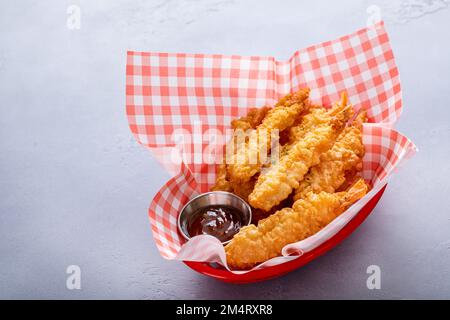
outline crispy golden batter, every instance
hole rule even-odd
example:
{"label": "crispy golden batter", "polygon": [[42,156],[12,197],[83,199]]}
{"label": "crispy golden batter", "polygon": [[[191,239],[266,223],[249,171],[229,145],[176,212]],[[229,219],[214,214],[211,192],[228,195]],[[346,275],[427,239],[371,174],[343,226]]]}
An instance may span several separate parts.
{"label": "crispy golden batter", "polygon": [[[224,163],[218,166],[215,185],[210,189],[213,191],[222,191],[233,192],[247,201],[248,196],[254,188],[255,181],[249,181],[245,183],[237,184],[231,184],[227,176],[226,154],[224,158]],[[234,130],[245,130],[254,129],[260,124],[270,109],[270,107],[263,107],[261,108],[256,108],[250,109],[247,115],[238,119],[232,121],[231,125]],[[235,145],[239,142],[236,135],[240,132],[235,131],[232,138],[230,140],[229,144],[233,143]]]}
{"label": "crispy golden batter", "polygon": [[316,233],[328,224],[348,208],[352,204],[361,198],[367,193],[368,187],[362,179],[357,182],[346,192],[335,193],[333,194],[322,192],[318,194],[309,193],[305,199],[301,199],[295,202],[292,208],[285,208],[262,220],[258,224],[258,226],[252,225],[242,228],[239,232],[225,248],[228,266],[232,268],[241,269],[250,268],[259,263],[280,255],[283,247],[288,244],[302,240]]}
{"label": "crispy golden batter", "polygon": [[[345,125],[353,115],[353,110],[347,103],[347,97],[344,93],[340,102],[329,110],[323,107],[311,105],[308,100],[309,90],[303,89],[280,100],[273,109],[266,107],[250,110],[246,116],[232,121],[233,135],[228,145],[224,163],[218,166],[216,183],[212,189],[232,192],[249,202],[253,209],[252,225],[242,228],[225,248],[228,264],[232,268],[245,269],[280,255],[283,247],[288,244],[302,240],[316,233],[349,207],[349,206],[367,193],[368,187],[358,174],[361,169],[364,152],[361,129],[362,123],[366,121],[365,114],[359,114],[352,123]],[[280,134],[280,157],[277,163],[265,163],[263,157],[270,153],[271,141],[271,133],[278,129]]]}
{"label": "crispy golden batter", "polygon": [[[309,94],[309,89],[303,89],[293,94],[289,94],[278,102],[273,109],[270,110],[257,128],[251,132],[248,141],[238,146],[236,153],[229,161],[228,169],[228,173],[231,181],[235,183],[247,182],[256,174],[260,171],[265,158],[270,151],[272,131],[276,130],[283,131],[292,125],[299,114],[304,110],[307,105],[305,102]],[[260,155],[264,158],[261,159]]]}
{"label": "crispy golden batter", "polygon": [[234,130],[239,129],[243,130],[254,129],[259,125],[260,125],[263,120],[266,116],[267,112],[272,108],[266,106],[265,107],[259,108],[254,108],[250,109],[247,115],[238,119],[232,120],[231,125]]}
{"label": "crispy golden batter", "polygon": [[[307,125],[308,131],[299,130],[294,134],[302,137],[283,149],[278,163],[274,164],[260,175],[253,191],[249,197],[249,202],[253,207],[268,211],[274,206],[278,204],[289,196],[293,189],[298,188],[300,182],[311,167],[318,164],[320,160],[320,155],[328,150],[333,144],[335,140],[344,127],[351,114],[351,107],[346,105],[346,99],[327,112],[318,111],[317,114],[311,113],[313,119],[318,121]],[[305,122],[309,121],[307,116],[305,116]],[[305,126],[300,123],[300,127]]]}
{"label": "crispy golden batter", "polygon": [[244,200],[248,202],[248,197],[253,190],[256,182],[256,180],[253,176],[250,181],[239,183],[235,183],[237,184],[231,183],[231,184],[233,188],[233,193],[235,194]]}
{"label": "crispy golden batter", "polygon": [[313,108],[309,109],[307,113],[301,118],[301,122],[296,125],[289,128],[288,133],[288,140],[287,144],[291,144],[303,138],[305,134],[313,129],[319,125],[330,121],[330,117],[327,113],[328,110],[322,107],[323,108]]}
{"label": "crispy golden batter", "polygon": [[309,172],[300,183],[295,192],[294,201],[306,196],[311,191],[317,193],[323,191],[331,193],[340,187],[346,180],[346,172],[356,167],[361,164],[364,153],[364,146],[362,142],[362,136],[361,127],[366,118],[365,113],[360,113],[351,126],[345,128],[339,136],[331,149],[321,156],[320,163],[316,166],[312,167]]}
{"label": "crispy golden batter", "polygon": [[227,177],[227,172],[226,165],[227,164],[223,163],[218,166],[216,174],[216,180],[215,184],[211,189],[211,191],[220,191],[233,192],[233,188],[231,184],[228,180]]}

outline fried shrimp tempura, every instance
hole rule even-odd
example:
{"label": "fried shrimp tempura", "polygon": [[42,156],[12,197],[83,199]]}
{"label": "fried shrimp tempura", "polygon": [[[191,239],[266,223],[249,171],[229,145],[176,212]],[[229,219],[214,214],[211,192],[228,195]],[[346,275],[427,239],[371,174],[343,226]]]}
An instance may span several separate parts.
{"label": "fried shrimp tempura", "polygon": [[310,167],[317,165],[320,161],[320,155],[329,150],[347,122],[351,114],[351,106],[346,106],[346,100],[343,96],[342,102],[320,116],[316,118],[321,120],[314,124],[308,126],[309,131],[303,133],[301,138],[285,148],[282,149],[282,153],[278,162],[270,167],[260,175],[253,191],[249,196],[249,202],[253,207],[268,211],[283,200],[287,198],[292,191],[298,187],[300,182],[308,171]]}
{"label": "fried shrimp tempura", "polygon": [[[250,181],[237,185],[230,182],[227,175],[226,155],[223,163],[218,167],[215,185],[211,189],[211,191],[222,191],[233,192],[237,195],[246,200],[253,189],[255,181]],[[231,125],[234,130],[239,130],[243,131],[256,128],[260,124],[270,109],[270,107],[264,107],[260,108],[256,108],[250,109],[247,115],[238,119],[232,121]],[[239,142],[236,135],[240,132],[236,131],[235,132],[230,140],[229,144],[235,144]]]}
{"label": "fried shrimp tempura", "polygon": [[350,127],[345,128],[339,136],[331,149],[321,156],[320,163],[316,166],[312,167],[309,172],[300,183],[299,187],[295,190],[294,201],[306,196],[307,193],[312,192],[317,193],[323,191],[331,193],[335,192],[346,180],[346,172],[354,168],[358,169],[361,165],[364,152],[364,146],[362,140],[362,123],[366,121],[366,117],[365,113],[360,113]]}
{"label": "fried shrimp tempura", "polygon": [[240,129],[243,130],[254,129],[259,125],[260,125],[263,120],[267,114],[267,113],[271,108],[266,106],[265,107],[259,108],[254,108],[250,109],[247,115],[238,119],[234,120],[232,120],[231,125],[234,130]]}
{"label": "fried shrimp tempura", "polygon": [[243,269],[250,268],[257,264],[277,256],[281,255],[281,251],[284,246],[304,239],[318,232],[343,212],[350,206],[365,195],[369,188],[361,178],[347,191],[333,194],[322,192],[317,194],[313,193],[309,193],[305,199],[296,200],[292,208],[285,208],[268,217],[260,221],[257,226],[251,225],[244,227],[234,236],[232,240],[225,248],[228,266],[237,269]]}
{"label": "fried shrimp tempura", "polygon": [[230,181],[231,184],[233,189],[233,193],[235,194],[247,202],[248,202],[248,196],[250,195],[254,188],[256,182],[256,178],[252,177],[250,181],[235,184],[231,182]]}
{"label": "fried shrimp tempura", "polygon": [[[263,164],[261,160],[261,157],[266,157],[270,150],[271,144],[271,135],[274,130],[282,131],[292,126],[297,117],[308,105],[306,101],[309,95],[309,89],[305,88],[293,94],[287,95],[278,102],[273,109],[270,110],[257,128],[251,132],[248,141],[238,147],[236,153],[229,163],[228,168],[228,173],[231,181],[235,183],[240,183],[249,181],[253,176],[259,172]],[[260,153],[264,153],[260,157]]]}
{"label": "fried shrimp tempura", "polygon": [[211,188],[211,191],[220,191],[233,192],[233,189],[231,184],[227,178],[227,172],[226,165],[227,164],[223,163],[222,164],[221,163],[217,169],[215,185]]}
{"label": "fried shrimp tempura", "polygon": [[330,118],[327,114],[327,109],[323,108],[319,108],[311,108],[307,114],[303,116],[302,121],[298,124],[292,127],[288,131],[288,145],[294,143],[298,140],[304,137],[305,134],[313,129],[313,128],[330,120]]}

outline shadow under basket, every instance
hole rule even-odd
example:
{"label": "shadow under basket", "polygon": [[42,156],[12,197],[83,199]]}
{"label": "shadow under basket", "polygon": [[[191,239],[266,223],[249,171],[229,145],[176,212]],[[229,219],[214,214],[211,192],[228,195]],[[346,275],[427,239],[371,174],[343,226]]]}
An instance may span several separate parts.
{"label": "shadow under basket", "polygon": [[330,250],[342,241],[356,229],[367,217],[375,207],[385,191],[386,185],[358,212],[358,214],[336,234],[316,248],[291,261],[277,265],[258,270],[251,271],[244,274],[235,274],[220,266],[216,267],[207,262],[200,262],[184,261],[185,264],[192,269],[202,274],[225,282],[234,283],[249,283],[267,280],[284,275],[306,264]]}

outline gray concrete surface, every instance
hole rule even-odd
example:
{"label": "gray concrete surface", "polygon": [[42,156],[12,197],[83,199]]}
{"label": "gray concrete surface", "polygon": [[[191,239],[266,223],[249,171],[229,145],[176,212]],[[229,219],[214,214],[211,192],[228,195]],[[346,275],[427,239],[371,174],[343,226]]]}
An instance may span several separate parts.
{"label": "gray concrete surface", "polygon": [[[205,1],[54,1],[1,1],[0,9],[0,298],[60,298],[64,299],[97,298],[177,299],[182,298],[268,298],[272,299],[347,298],[369,299],[388,298],[450,298],[450,190],[449,186],[450,96],[450,44],[448,40],[450,13],[449,0],[351,1]],[[135,142],[127,126],[124,108],[126,49],[154,51],[220,53],[251,55],[271,55],[285,60],[298,48],[349,33],[366,25],[371,5],[378,5],[385,20],[401,75],[404,98],[404,112],[397,128],[416,142],[421,151],[395,177],[375,211],[358,230],[334,250],[306,266],[281,278],[257,284],[239,286],[221,283],[195,273],[179,262],[162,260],[154,246],[147,218],[147,208],[154,194],[168,177],[157,165],[146,150]],[[71,264],[80,265],[82,272],[82,290],[67,290],[65,268]],[[379,265],[382,273],[381,290],[368,290],[366,268],[371,264]],[[81,8],[81,29],[72,31],[66,27],[67,9],[73,3]]]}

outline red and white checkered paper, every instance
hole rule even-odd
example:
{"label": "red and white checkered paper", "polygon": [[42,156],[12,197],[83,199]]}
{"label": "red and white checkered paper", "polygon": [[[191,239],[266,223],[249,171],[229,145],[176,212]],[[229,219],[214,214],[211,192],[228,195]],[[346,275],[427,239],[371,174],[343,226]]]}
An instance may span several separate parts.
{"label": "red and white checkered paper", "polygon": [[414,144],[392,128],[402,112],[402,97],[398,71],[383,22],[337,39],[299,50],[287,61],[278,61],[271,57],[203,54],[128,52],[126,72],[126,108],[130,129],[139,142],[150,149],[154,155],[173,176],[156,194],[149,208],[149,217],[156,244],[163,258],[196,261],[218,262],[226,266],[224,248],[218,240],[210,236],[198,236],[186,242],[177,230],[177,217],[184,204],[195,195],[207,191],[215,181],[215,163],[205,160],[204,153],[211,153],[211,145],[215,145],[214,152],[219,155],[226,140],[214,141],[208,138],[222,134],[229,134],[231,120],[246,114],[249,108],[273,104],[284,95],[303,87],[311,88],[310,100],[327,106],[339,99],[339,93],[346,89],[350,101],[356,110],[365,109],[370,123],[364,125],[363,138],[366,149],[363,165],[363,177],[373,184],[373,189],[362,199],[318,233],[307,239],[285,247],[282,257],[274,258],[254,268],[286,262],[316,247],[337,233],[383,186],[402,161],[417,152]]}

